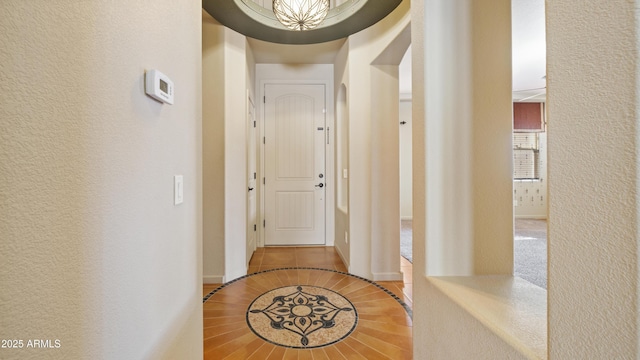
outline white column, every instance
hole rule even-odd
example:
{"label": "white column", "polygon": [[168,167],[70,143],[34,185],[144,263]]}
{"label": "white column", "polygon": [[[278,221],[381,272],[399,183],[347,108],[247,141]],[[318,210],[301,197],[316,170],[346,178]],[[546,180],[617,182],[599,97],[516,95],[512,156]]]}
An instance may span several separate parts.
{"label": "white column", "polygon": [[433,276],[500,274],[511,274],[513,266],[513,232],[511,134],[511,102],[510,3],[506,0],[497,1],[427,1],[425,5],[424,36],[424,119],[417,119],[413,122],[424,121],[424,153],[419,154],[424,170],[425,201],[426,273]]}
{"label": "white column", "polygon": [[414,357],[434,359],[473,358],[524,358],[509,342],[496,335],[495,329],[483,325],[477,318],[435,287],[429,276],[462,276],[480,283],[483,277],[474,275],[502,275],[511,276],[513,267],[513,227],[511,134],[512,130],[511,77],[511,4],[509,0],[428,0],[412,2],[413,100],[413,228],[414,270],[413,277],[414,307]]}

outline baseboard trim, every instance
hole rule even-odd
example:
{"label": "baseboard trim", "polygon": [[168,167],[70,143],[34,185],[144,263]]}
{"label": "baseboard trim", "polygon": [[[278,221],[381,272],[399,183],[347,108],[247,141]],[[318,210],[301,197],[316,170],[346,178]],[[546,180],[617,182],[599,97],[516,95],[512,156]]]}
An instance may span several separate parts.
{"label": "baseboard trim", "polygon": [[341,259],[343,263],[347,269],[350,269],[350,265],[348,261],[347,260],[341,250],[340,247],[336,246],[334,246],[335,249]]}
{"label": "baseboard trim", "polygon": [[515,219],[523,219],[540,220],[547,220],[547,216],[545,215],[514,215]]}
{"label": "baseboard trim", "polygon": [[373,273],[373,281],[403,281],[403,273],[401,272],[395,272],[391,273]]}
{"label": "baseboard trim", "polygon": [[203,284],[223,284],[225,283],[225,279],[223,275],[211,275],[209,276],[203,276]]}

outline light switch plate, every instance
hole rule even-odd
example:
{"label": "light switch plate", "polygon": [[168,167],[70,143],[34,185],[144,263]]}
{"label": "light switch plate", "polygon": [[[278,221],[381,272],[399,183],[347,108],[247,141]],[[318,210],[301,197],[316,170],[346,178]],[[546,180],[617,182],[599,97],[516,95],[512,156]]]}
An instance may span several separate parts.
{"label": "light switch plate", "polygon": [[183,176],[181,175],[175,175],[174,178],[174,205],[178,205],[182,203],[184,199],[183,194]]}

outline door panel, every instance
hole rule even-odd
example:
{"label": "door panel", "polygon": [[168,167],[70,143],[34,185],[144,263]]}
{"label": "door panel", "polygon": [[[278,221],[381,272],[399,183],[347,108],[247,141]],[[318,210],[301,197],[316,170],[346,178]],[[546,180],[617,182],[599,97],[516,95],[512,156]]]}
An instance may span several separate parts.
{"label": "door panel", "polygon": [[279,191],[276,194],[276,225],[276,231],[301,230],[305,230],[309,231],[314,229],[314,212],[315,196],[314,191],[301,192]]}
{"label": "door panel", "polygon": [[325,149],[324,145],[325,133],[325,85],[306,85],[266,84],[265,89],[265,213],[265,245],[320,245],[325,243],[325,189],[324,185]]}

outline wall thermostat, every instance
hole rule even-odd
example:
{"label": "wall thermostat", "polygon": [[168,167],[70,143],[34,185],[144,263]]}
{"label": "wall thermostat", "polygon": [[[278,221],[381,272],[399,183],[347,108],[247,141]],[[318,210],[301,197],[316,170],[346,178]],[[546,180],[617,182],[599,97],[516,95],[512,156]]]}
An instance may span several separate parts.
{"label": "wall thermostat", "polygon": [[157,70],[153,69],[154,70],[148,70],[145,74],[145,92],[150,96],[162,102],[170,104],[174,104],[174,86],[172,81],[168,77]]}

